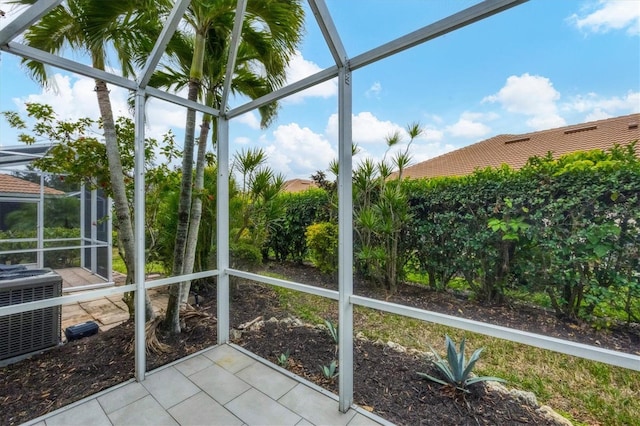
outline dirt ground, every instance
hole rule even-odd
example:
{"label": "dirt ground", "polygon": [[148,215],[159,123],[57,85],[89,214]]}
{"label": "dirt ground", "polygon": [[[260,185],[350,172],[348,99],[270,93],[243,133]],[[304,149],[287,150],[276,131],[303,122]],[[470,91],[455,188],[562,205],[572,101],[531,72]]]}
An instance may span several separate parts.
{"label": "dirt ground", "polygon": [[[476,385],[471,394],[460,395],[419,377],[415,371],[438,375],[421,357],[410,353],[400,353],[386,346],[356,339],[354,351],[355,381],[355,402],[394,423],[410,425],[555,424],[516,397],[489,389],[483,384]],[[133,323],[127,322],[108,331],[61,346],[20,362],[0,369],[0,425],[15,425],[40,416],[82,398],[132,378],[134,373]],[[456,295],[436,293],[411,285],[401,286],[397,295],[390,297],[375,291],[361,290],[356,282],[356,293],[483,321],[497,321],[502,325],[633,353],[640,354],[640,333],[634,329],[614,329],[606,333],[596,331],[587,326],[559,321],[550,313],[530,308],[502,306],[484,307]],[[275,363],[278,355],[288,350],[290,354],[287,367],[292,371],[336,393],[338,379],[327,379],[320,373],[319,365],[328,365],[335,356],[335,347],[327,332],[318,328],[274,322],[254,331],[244,333],[236,343]],[[197,309],[210,317],[190,319],[179,336],[160,336],[161,340],[172,348],[168,353],[147,355],[147,369],[151,370],[179,358],[216,344],[215,298],[205,294],[205,302]],[[290,315],[281,308],[277,295],[270,287],[256,284],[242,284],[232,293],[231,310],[231,325],[236,327],[259,316],[285,318]],[[296,281],[333,288],[336,283],[307,266],[271,263],[267,269]]]}

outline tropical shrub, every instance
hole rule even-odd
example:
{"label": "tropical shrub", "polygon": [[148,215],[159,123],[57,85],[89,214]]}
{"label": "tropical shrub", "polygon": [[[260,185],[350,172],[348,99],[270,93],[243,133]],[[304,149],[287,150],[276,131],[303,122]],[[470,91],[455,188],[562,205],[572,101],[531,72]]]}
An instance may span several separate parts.
{"label": "tropical shrub", "polygon": [[338,267],[338,225],[328,222],[322,222],[308,226],[306,232],[306,244],[309,250],[310,257],[314,265],[321,271],[325,273],[334,273]]}
{"label": "tropical shrub", "polygon": [[326,190],[315,188],[296,193],[283,193],[278,196],[279,202],[283,205],[284,215],[274,221],[269,234],[263,247],[265,254],[272,253],[279,262],[289,259],[300,264],[307,256],[307,247],[305,235],[308,226],[314,223],[329,220],[329,199]]}
{"label": "tropical shrub", "polygon": [[638,284],[640,233],[640,164],[633,144],[627,147],[616,147],[607,152],[599,150],[567,155],[555,160],[550,156],[532,158],[519,172],[506,168],[478,170],[469,176],[404,181],[411,215],[406,237],[412,252],[412,263],[420,271],[428,274],[430,285],[435,289],[444,289],[452,277],[463,276],[474,296],[479,300],[490,302],[501,301],[507,289],[516,289],[521,292],[545,292],[558,316],[591,320],[623,311],[626,321],[638,321],[640,316],[640,289]]}

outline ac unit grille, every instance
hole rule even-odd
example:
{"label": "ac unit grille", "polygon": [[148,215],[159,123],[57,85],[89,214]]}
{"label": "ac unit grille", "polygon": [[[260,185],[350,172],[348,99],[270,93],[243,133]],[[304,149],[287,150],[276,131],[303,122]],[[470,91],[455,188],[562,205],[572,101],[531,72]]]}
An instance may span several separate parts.
{"label": "ac unit grille", "polygon": [[[60,341],[61,317],[61,306],[56,306],[8,315],[0,316],[0,360],[11,358],[48,348],[57,345]],[[47,275],[3,282],[0,288],[0,307],[36,301],[61,296],[62,286],[61,278],[55,274],[47,274]]]}

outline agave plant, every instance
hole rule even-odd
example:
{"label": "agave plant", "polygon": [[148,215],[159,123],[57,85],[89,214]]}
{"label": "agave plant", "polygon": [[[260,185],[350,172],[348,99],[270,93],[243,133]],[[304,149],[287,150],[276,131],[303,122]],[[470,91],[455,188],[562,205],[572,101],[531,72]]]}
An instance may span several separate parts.
{"label": "agave plant", "polygon": [[473,369],[481,354],[484,348],[480,348],[474,351],[467,364],[465,356],[465,337],[461,340],[459,352],[457,351],[455,342],[452,341],[448,335],[446,335],[445,343],[447,351],[447,360],[443,359],[432,347],[431,350],[437,360],[435,364],[445,377],[445,381],[425,373],[417,372],[418,375],[440,384],[447,386],[452,386],[459,390],[469,393],[468,386],[475,383],[486,381],[491,381],[506,382],[503,379],[489,376],[470,377]]}
{"label": "agave plant", "polygon": [[326,365],[320,365],[319,368],[324,377],[328,379],[333,379],[339,375],[339,372],[337,372],[337,363],[334,359],[328,366]]}

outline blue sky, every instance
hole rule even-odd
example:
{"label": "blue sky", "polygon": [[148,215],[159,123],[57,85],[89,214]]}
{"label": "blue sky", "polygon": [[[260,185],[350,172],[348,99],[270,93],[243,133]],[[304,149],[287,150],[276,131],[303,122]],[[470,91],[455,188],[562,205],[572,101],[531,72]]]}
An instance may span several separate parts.
{"label": "blue sky", "polygon": [[[385,136],[413,122],[420,122],[426,132],[411,145],[415,163],[502,133],[524,133],[609,117],[640,112],[640,0],[533,0],[502,13],[353,72],[353,140],[362,148],[358,158],[369,156],[379,160],[385,152]],[[249,147],[261,147],[268,153],[271,167],[291,178],[307,178],[317,170],[326,168],[337,152],[337,85],[332,81],[282,101],[278,118],[268,129],[259,130],[257,116],[250,113],[231,121],[231,151]],[[354,56],[472,5],[477,1],[401,0],[328,0],[327,4],[349,56]],[[56,75],[58,94],[45,92],[25,76],[17,59],[6,53],[0,55],[0,111],[21,109],[25,101],[50,102],[62,117],[97,116],[97,104],[90,80],[60,72]],[[331,65],[332,59],[312,16],[309,12],[304,42],[290,66],[289,80],[294,81]],[[148,134],[157,137],[169,129],[181,136],[184,125],[184,113],[172,105],[153,100],[149,105]],[[114,88],[112,92],[116,113],[127,114],[125,93]],[[0,121],[1,144],[15,145],[15,136],[4,121]],[[234,99],[232,105],[240,105],[244,100]],[[3,4],[2,9],[6,11],[11,7]]]}

